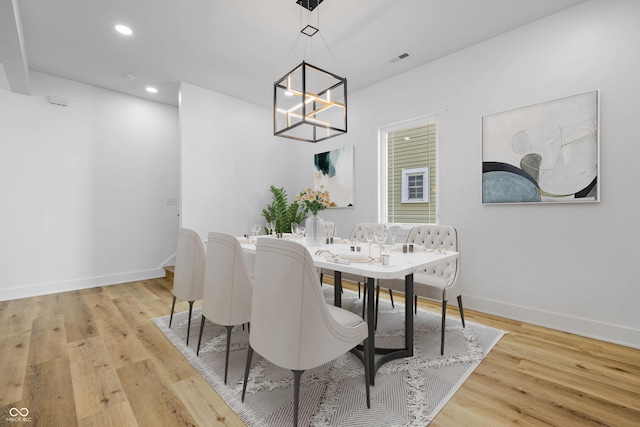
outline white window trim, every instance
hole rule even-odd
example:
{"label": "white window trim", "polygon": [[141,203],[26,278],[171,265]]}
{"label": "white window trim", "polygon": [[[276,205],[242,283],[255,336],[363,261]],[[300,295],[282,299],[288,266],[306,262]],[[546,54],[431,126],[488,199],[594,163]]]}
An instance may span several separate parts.
{"label": "white window trim", "polygon": [[[387,159],[387,146],[385,136],[387,133],[413,126],[418,126],[433,122],[438,122],[437,149],[440,154],[441,145],[446,144],[447,136],[447,123],[448,109],[444,108],[440,112],[408,120],[386,125],[380,125],[378,132],[378,162],[379,166],[378,185],[378,222],[386,224],[388,205],[386,197],[387,189],[387,184],[386,179],[388,171],[386,159]],[[440,164],[441,155],[438,155],[436,162],[438,171],[436,174],[436,187],[439,188]],[[401,230],[408,231],[414,226],[422,224],[406,223],[396,224],[401,227]],[[440,190],[436,195],[436,199],[438,206],[436,224],[440,223],[439,213],[440,207]]]}
{"label": "white window trim", "polygon": [[[402,180],[401,184],[402,186],[401,203],[428,203],[430,199],[429,174],[429,168],[427,167],[402,169]],[[409,176],[418,176],[422,174],[423,180],[423,198],[409,198]]]}

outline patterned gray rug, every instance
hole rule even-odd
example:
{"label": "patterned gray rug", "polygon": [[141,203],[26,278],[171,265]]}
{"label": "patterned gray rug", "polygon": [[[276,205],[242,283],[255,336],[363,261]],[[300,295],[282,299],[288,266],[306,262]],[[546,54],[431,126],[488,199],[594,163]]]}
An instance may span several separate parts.
{"label": "patterned gray rug", "polygon": [[[459,317],[447,317],[445,355],[440,356],[440,315],[420,309],[414,319],[414,356],[389,362],[381,367],[376,376],[375,385],[371,389],[371,409],[366,409],[363,365],[353,354],[349,353],[332,362],[315,369],[306,371],[302,377],[300,400],[300,425],[319,426],[426,426],[435,416],[506,332],[467,321],[463,329]],[[239,327],[233,329],[227,386],[223,381],[226,338],[226,328],[206,322],[199,358],[196,353],[201,314],[194,309],[189,347],[185,345],[188,312],[174,314],[172,329],[168,328],[169,316],[154,319],[155,323],[183,355],[203,376],[229,406],[248,426],[278,426],[291,425],[293,410],[292,372],[273,365],[255,353],[244,403],[240,400],[247,352],[248,332]],[[394,309],[389,302],[381,298],[376,345],[399,348],[404,345],[404,307],[397,303]],[[362,314],[362,303],[356,293],[345,290],[342,299],[342,307]],[[333,287],[325,285],[323,289],[328,302],[333,304]]]}

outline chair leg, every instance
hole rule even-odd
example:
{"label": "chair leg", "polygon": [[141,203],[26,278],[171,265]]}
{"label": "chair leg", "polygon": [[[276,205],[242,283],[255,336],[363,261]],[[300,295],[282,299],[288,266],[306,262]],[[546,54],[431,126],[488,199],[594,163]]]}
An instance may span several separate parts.
{"label": "chair leg", "polygon": [[393,297],[393,294],[391,289],[388,289],[391,303],[393,309],[394,308],[395,308]]}
{"label": "chair leg", "polygon": [[323,273],[321,272],[319,276],[320,284],[321,288],[322,287],[323,281]]}
{"label": "chair leg", "polygon": [[462,301],[462,297],[463,296],[459,295],[457,297],[460,315],[463,327],[464,328],[465,326],[464,313]]}
{"label": "chair leg", "polygon": [[189,302],[188,325],[187,334],[186,343],[187,347],[189,343],[190,327],[191,323],[192,312],[194,301],[187,301]]}
{"label": "chair leg", "polygon": [[197,348],[197,356],[199,356],[199,352],[201,344],[201,340],[202,338],[205,321],[206,320],[204,315],[201,315],[201,323],[200,327],[198,343]]}
{"label": "chair leg", "polygon": [[414,295],[414,314],[417,314],[418,296],[417,295]]}
{"label": "chair leg", "polygon": [[446,314],[447,300],[443,300],[442,303],[442,316],[441,337],[441,355],[443,355],[444,350],[445,334]]}
{"label": "chair leg", "polygon": [[176,296],[173,296],[173,300],[172,304],[170,317],[169,328],[171,328],[172,320],[175,307],[176,300]]}
{"label": "chair leg", "polygon": [[361,296],[361,286],[360,282],[357,282],[358,286],[358,298],[362,297]]}
{"label": "chair leg", "polygon": [[253,348],[249,345],[247,354],[247,358],[245,370],[243,389],[242,394],[241,401],[244,402],[244,401],[248,379],[250,367],[253,353]]}
{"label": "chair leg", "polygon": [[294,427],[298,427],[299,398],[300,388],[300,383],[301,377],[305,370],[292,370],[294,377],[294,413],[293,415]]}
{"label": "chair leg", "polygon": [[233,326],[226,326],[227,333],[226,342],[226,349],[225,364],[225,368],[224,383],[227,384],[227,377],[229,358],[229,354],[231,339],[231,334]]}

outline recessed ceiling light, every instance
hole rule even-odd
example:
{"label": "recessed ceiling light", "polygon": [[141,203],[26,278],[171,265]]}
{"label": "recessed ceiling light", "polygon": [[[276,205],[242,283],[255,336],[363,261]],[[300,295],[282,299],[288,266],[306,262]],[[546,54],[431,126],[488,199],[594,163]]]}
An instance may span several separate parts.
{"label": "recessed ceiling light", "polygon": [[114,26],[114,28],[120,33],[124,35],[132,35],[133,32],[132,32],[131,28],[128,27],[124,25],[119,24]]}
{"label": "recessed ceiling light", "polygon": [[158,92],[157,88],[149,86],[150,87],[146,87],[146,91],[150,93],[154,93],[154,94]]}

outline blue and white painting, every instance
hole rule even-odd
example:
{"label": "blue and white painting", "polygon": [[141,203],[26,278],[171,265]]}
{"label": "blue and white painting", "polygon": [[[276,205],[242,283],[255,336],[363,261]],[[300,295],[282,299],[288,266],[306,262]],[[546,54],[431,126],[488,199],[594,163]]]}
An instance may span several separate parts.
{"label": "blue and white painting", "polygon": [[586,93],[499,113],[483,116],[483,148],[482,203],[531,203],[599,201],[598,170],[599,151],[598,130],[598,94],[596,90]]}
{"label": "blue and white painting", "polygon": [[349,146],[325,152],[314,154],[314,188],[319,190],[320,186],[329,191],[330,199],[332,203],[331,207],[354,207],[354,146]]}

